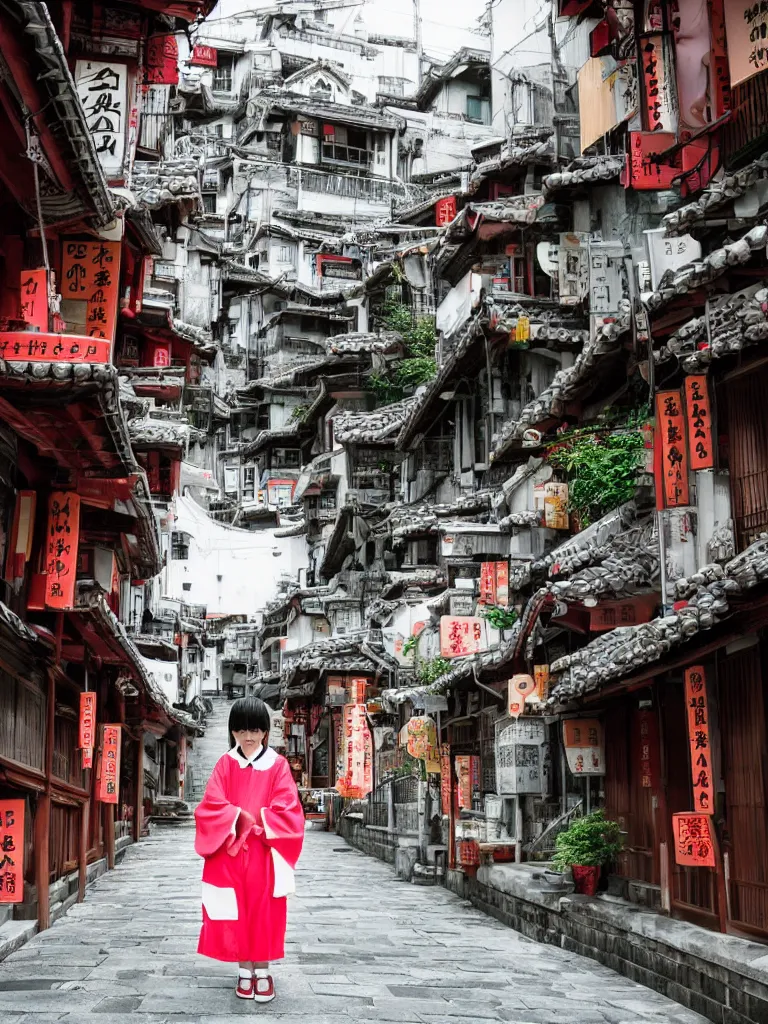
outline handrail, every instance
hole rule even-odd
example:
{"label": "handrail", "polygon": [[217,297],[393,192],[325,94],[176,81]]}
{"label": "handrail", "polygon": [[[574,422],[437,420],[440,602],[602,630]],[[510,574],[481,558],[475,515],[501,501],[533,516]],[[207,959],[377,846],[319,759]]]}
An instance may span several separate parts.
{"label": "handrail", "polygon": [[556,834],[567,824],[576,817],[580,816],[580,812],[583,806],[583,800],[580,800],[576,805],[551,823],[543,832],[524,847],[525,851],[530,854],[538,848],[542,848],[545,840],[552,834]]}

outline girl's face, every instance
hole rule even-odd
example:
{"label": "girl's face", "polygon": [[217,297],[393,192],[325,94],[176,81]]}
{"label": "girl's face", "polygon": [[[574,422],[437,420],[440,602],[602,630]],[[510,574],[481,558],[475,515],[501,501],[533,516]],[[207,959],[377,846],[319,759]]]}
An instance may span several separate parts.
{"label": "girl's face", "polygon": [[242,730],[234,731],[233,735],[237,745],[239,746],[246,758],[250,758],[261,749],[265,738],[267,734],[263,731],[259,729],[253,730]]}

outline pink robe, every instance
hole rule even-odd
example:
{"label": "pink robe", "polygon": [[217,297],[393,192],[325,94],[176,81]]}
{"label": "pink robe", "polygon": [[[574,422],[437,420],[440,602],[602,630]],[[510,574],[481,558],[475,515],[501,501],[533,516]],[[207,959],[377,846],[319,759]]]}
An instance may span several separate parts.
{"label": "pink robe", "polygon": [[[270,748],[257,761],[248,761],[233,749],[219,759],[208,783],[204,797],[195,812],[196,822],[195,850],[203,859],[203,922],[198,947],[199,953],[221,961],[271,961],[284,958],[287,895],[294,891],[293,873],[303,845],[305,820],[297,789],[286,760]],[[235,828],[242,809],[254,817],[257,824],[238,853],[232,857],[226,850],[236,843]]]}

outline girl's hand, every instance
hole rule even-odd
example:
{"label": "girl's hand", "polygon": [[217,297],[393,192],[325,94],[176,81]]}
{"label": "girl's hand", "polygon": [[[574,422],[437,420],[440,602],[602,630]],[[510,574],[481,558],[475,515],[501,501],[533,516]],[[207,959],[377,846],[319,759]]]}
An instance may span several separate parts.
{"label": "girl's hand", "polygon": [[[241,811],[236,827],[236,836],[230,837],[230,841],[226,848],[228,854],[233,857],[237,856],[242,849],[247,849],[247,842],[250,837],[259,838],[263,837],[264,833],[263,827],[257,824],[255,820],[251,815]],[[240,828],[240,821],[245,818],[242,828]]]}
{"label": "girl's hand", "polygon": [[247,835],[256,824],[256,820],[251,814],[246,811],[241,809],[235,825],[235,834],[238,839]]}

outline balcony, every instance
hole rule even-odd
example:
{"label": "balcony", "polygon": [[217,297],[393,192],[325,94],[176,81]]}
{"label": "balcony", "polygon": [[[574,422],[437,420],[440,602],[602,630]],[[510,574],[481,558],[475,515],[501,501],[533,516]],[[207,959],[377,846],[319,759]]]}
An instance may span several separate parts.
{"label": "balcony", "polygon": [[373,151],[343,144],[324,142],[322,146],[322,161],[369,169],[373,160]]}

